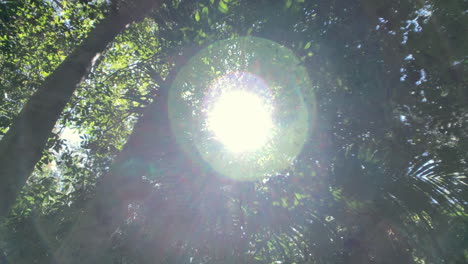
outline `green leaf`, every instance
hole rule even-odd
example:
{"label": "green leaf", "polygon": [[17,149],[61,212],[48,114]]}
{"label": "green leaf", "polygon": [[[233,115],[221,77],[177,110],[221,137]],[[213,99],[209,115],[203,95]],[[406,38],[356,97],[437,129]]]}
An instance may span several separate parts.
{"label": "green leaf", "polygon": [[220,1],[218,6],[218,10],[223,13],[227,13],[229,10],[228,6],[227,5],[227,4],[222,1]]}
{"label": "green leaf", "polygon": [[311,45],[311,42],[307,42],[305,46],[304,45],[304,49],[309,49]]}
{"label": "green leaf", "polygon": [[288,9],[290,8],[292,4],[292,0],[286,0],[285,6],[287,10]]}
{"label": "green leaf", "polygon": [[207,15],[209,14],[209,11],[207,7],[203,7],[202,12],[202,14]]}
{"label": "green leaf", "polygon": [[194,15],[195,21],[197,21],[197,23],[200,19],[200,15],[198,9],[195,13],[195,17]]}

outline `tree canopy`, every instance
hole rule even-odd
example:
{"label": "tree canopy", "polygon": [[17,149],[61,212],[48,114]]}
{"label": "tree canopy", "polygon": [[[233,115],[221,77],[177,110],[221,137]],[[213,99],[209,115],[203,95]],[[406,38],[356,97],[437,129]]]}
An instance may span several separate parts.
{"label": "tree canopy", "polygon": [[[0,2],[0,138],[0,196],[0,263],[296,263],[468,263],[468,180],[468,139],[467,40],[468,8],[466,1],[304,0],[167,0],[163,1],[143,0],[21,0]],[[263,126],[269,137],[261,139],[257,125]],[[254,143],[255,149],[240,146],[248,141]],[[222,109],[214,119],[213,109]],[[225,137],[237,139],[226,144]]]}

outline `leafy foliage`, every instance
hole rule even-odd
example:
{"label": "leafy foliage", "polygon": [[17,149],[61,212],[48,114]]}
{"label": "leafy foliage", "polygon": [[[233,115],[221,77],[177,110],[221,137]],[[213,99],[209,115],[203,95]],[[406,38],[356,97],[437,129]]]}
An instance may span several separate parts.
{"label": "leafy foliage", "polygon": [[[133,25],[112,44],[69,104],[56,128],[76,129],[83,139],[76,147],[58,134],[50,139],[51,148],[24,190],[13,213],[0,224],[0,247],[6,260],[12,263],[48,263],[54,251],[69,233],[77,217],[95,195],[95,183],[113,170],[127,167],[130,181],[153,175],[130,200],[127,217],[112,236],[112,248],[102,249],[110,263],[215,263],[462,263],[468,261],[467,199],[468,97],[466,92],[467,50],[463,27],[468,21],[463,1],[324,1],[277,1],[208,0],[204,1],[168,1],[141,23]],[[191,57],[186,49],[196,50],[218,40],[248,35],[274,40],[292,50],[306,69],[314,84],[309,91],[316,97],[317,107],[309,138],[300,155],[287,170],[260,181],[237,183],[224,180],[204,164],[194,164],[169,138],[173,135],[161,133],[155,127],[166,127],[164,112],[150,112],[156,99],[163,94],[182,64]],[[25,101],[39,84],[86,34],[109,6],[100,2],[61,1],[61,6],[49,1],[0,2],[2,53],[1,87],[6,95],[1,99],[0,124],[3,134]],[[112,162],[119,152],[132,153],[132,159]],[[132,135],[144,135],[141,145],[130,145]],[[147,128],[134,125],[138,117],[152,125]],[[147,153],[169,153],[164,161]]]}

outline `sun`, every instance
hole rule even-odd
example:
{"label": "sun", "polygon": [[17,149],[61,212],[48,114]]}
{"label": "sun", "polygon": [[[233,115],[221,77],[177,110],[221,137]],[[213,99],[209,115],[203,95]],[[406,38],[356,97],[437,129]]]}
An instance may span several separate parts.
{"label": "sun", "polygon": [[273,124],[271,114],[271,108],[261,96],[245,90],[231,90],[217,97],[208,113],[207,124],[208,129],[213,133],[215,138],[220,142],[230,151],[236,153],[255,151],[261,148],[270,139],[273,128]]}
{"label": "sun", "polygon": [[281,173],[292,165],[294,161],[301,152],[310,135],[315,119],[315,97],[307,70],[291,50],[270,40],[253,37],[240,37],[215,42],[202,50],[190,59],[188,63],[180,69],[169,91],[169,116],[172,131],[178,144],[195,164],[213,169],[216,175],[238,181],[254,181]]}

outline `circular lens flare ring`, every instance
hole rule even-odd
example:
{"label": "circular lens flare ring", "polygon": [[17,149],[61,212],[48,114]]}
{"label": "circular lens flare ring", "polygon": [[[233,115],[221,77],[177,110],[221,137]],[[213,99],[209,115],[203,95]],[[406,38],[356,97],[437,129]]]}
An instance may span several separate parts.
{"label": "circular lens flare ring", "polygon": [[[267,176],[277,174],[289,166],[301,151],[308,137],[315,115],[308,112],[315,109],[315,98],[310,88],[312,84],[305,69],[292,51],[272,41],[254,37],[240,37],[215,42],[195,55],[179,72],[169,91],[169,115],[172,130],[179,145],[194,162],[208,165],[218,173],[217,175],[239,181],[254,181]],[[239,128],[235,123],[257,125],[263,118],[265,110],[271,114],[272,129],[257,129],[255,134],[247,132],[249,129],[233,132],[232,127]],[[259,111],[248,111],[246,106],[248,101],[258,102],[258,99],[246,99],[246,93],[254,98],[257,96],[265,106],[261,106]],[[231,112],[225,109],[233,108],[234,104],[238,117],[230,117],[216,112]],[[251,145],[243,141],[248,147],[235,143],[246,137],[252,142],[260,143]],[[232,97],[242,97],[241,103],[228,103],[237,100],[227,99],[232,91],[236,91]],[[219,131],[232,131],[226,136],[217,131],[217,127],[225,127]],[[266,130],[270,136],[267,140],[254,134],[262,135]],[[221,141],[228,138],[237,138],[227,145]],[[253,112],[260,113],[258,118],[250,117]],[[233,125],[215,125],[219,122],[221,124],[228,122]],[[226,100],[229,107],[222,106]],[[262,127],[269,127],[269,121]],[[258,108],[259,103],[252,103]],[[248,119],[240,116],[248,116]]]}
{"label": "circular lens flare ring", "polygon": [[261,97],[255,93],[244,90],[229,89],[229,91],[222,94],[215,101],[212,109],[209,109],[207,123],[208,129],[214,133],[216,139],[223,143],[227,149],[235,153],[242,152],[253,151],[259,149],[267,142],[270,137],[273,126],[271,115],[271,106],[267,105]]}

